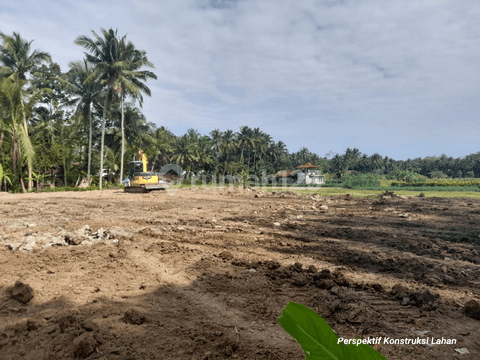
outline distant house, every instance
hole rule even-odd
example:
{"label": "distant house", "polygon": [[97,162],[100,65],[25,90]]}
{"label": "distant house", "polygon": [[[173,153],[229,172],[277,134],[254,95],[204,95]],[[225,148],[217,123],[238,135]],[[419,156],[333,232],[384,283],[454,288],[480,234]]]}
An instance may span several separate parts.
{"label": "distant house", "polygon": [[[321,174],[319,169],[318,171],[318,167],[308,162],[307,163],[296,167],[296,169],[297,169],[302,172],[301,178],[304,178],[307,185],[310,184],[315,184],[320,185],[325,183],[325,176]],[[299,178],[300,180],[300,175]]]}
{"label": "distant house", "polygon": [[277,183],[284,184],[291,184],[296,183],[300,185],[304,184],[309,185],[311,184],[320,185],[325,183],[325,176],[320,174],[320,170],[314,165],[308,162],[307,163],[299,166],[297,166],[295,170],[286,170],[280,171],[275,174],[275,179]]}

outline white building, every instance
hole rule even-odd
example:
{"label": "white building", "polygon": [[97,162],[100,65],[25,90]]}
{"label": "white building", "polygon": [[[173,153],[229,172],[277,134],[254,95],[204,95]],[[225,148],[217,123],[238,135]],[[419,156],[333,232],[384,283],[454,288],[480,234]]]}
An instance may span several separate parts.
{"label": "white building", "polygon": [[308,185],[311,184],[320,185],[325,183],[325,176],[321,174],[317,167],[311,163],[307,162],[306,164],[301,165],[295,168],[298,170],[297,175],[298,180]]}
{"label": "white building", "polygon": [[306,163],[306,164],[298,166],[295,170],[288,170],[280,171],[275,174],[276,181],[282,183],[289,184],[293,184],[293,183],[310,185],[311,184],[320,185],[325,183],[325,176],[321,174],[319,169],[315,166],[310,163]]}

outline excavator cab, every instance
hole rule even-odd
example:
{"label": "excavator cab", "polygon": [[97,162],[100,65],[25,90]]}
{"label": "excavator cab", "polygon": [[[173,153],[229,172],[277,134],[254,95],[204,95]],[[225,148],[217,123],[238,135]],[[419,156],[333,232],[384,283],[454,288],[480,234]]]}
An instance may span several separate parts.
{"label": "excavator cab", "polygon": [[130,179],[133,179],[135,175],[143,172],[143,162],[141,161],[132,161],[131,163],[130,161],[128,175]]}
{"label": "excavator cab", "polygon": [[128,167],[128,177],[132,180],[136,173],[137,174],[143,172],[143,162],[139,161],[132,161]]}

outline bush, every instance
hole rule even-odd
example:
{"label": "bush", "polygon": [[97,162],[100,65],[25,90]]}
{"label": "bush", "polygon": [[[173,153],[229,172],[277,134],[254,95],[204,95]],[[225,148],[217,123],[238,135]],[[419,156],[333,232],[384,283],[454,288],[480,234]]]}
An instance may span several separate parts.
{"label": "bush", "polygon": [[397,167],[394,171],[391,171],[387,177],[388,180],[397,180],[403,182],[412,183],[416,183],[423,182],[428,179],[428,178],[412,170],[401,170]]}
{"label": "bush", "polygon": [[397,182],[392,182],[391,186],[401,187],[410,186],[420,187],[425,186],[432,186],[445,187],[449,187],[456,186],[454,187],[463,186],[471,187],[474,186],[480,186],[480,179],[437,179],[425,181],[421,183],[410,183],[401,181]]}
{"label": "bush", "polygon": [[327,180],[326,179],[325,184],[322,185],[322,187],[342,187],[342,185],[344,182],[344,180]]}
{"label": "bush", "polygon": [[362,175],[357,175],[355,176],[350,176],[342,185],[342,187],[350,189],[359,189],[363,188],[376,189],[376,188],[381,189],[381,185],[379,180]]}
{"label": "bush", "polygon": [[382,190],[397,191],[434,191],[441,192],[445,191],[470,192],[480,192],[480,188],[477,186],[424,186],[420,186],[416,184],[405,185],[407,186],[402,186],[401,188],[392,186],[382,188]]}

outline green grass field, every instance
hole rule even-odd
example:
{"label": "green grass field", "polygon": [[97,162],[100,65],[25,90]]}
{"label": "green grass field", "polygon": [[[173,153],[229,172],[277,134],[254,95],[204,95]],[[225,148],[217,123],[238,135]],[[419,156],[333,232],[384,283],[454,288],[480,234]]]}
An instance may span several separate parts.
{"label": "green grass field", "polygon": [[[338,188],[326,188],[307,190],[289,190],[287,187],[286,191],[294,191],[303,194],[318,194],[321,196],[327,196],[349,194],[352,196],[364,198],[369,197],[373,197],[372,195],[383,193],[382,191],[376,190],[357,190]],[[424,191],[425,197],[463,198],[480,198],[480,192],[457,191]],[[395,190],[394,193],[397,195],[414,196],[418,196],[422,191]],[[284,191],[281,189],[265,189],[268,191]]]}
{"label": "green grass field", "polygon": [[[284,188],[259,187],[258,190],[265,190],[270,192],[277,191],[291,191],[302,194],[317,194],[321,196],[327,196],[349,194],[352,196],[363,198],[373,197],[383,192],[385,190],[359,190],[339,188],[314,188],[298,189]],[[432,197],[457,198],[480,198],[480,192],[468,191],[438,191],[424,191],[423,192],[427,198]],[[400,190],[397,187],[393,190],[396,195],[417,196],[422,192],[420,189],[411,191],[409,190]],[[181,188],[192,187],[186,184],[184,185],[172,185],[171,188]],[[206,185],[205,188],[212,188],[212,185]],[[199,184],[197,187],[201,187]],[[390,188],[386,189],[390,191]],[[225,187],[227,190],[228,186]]]}

